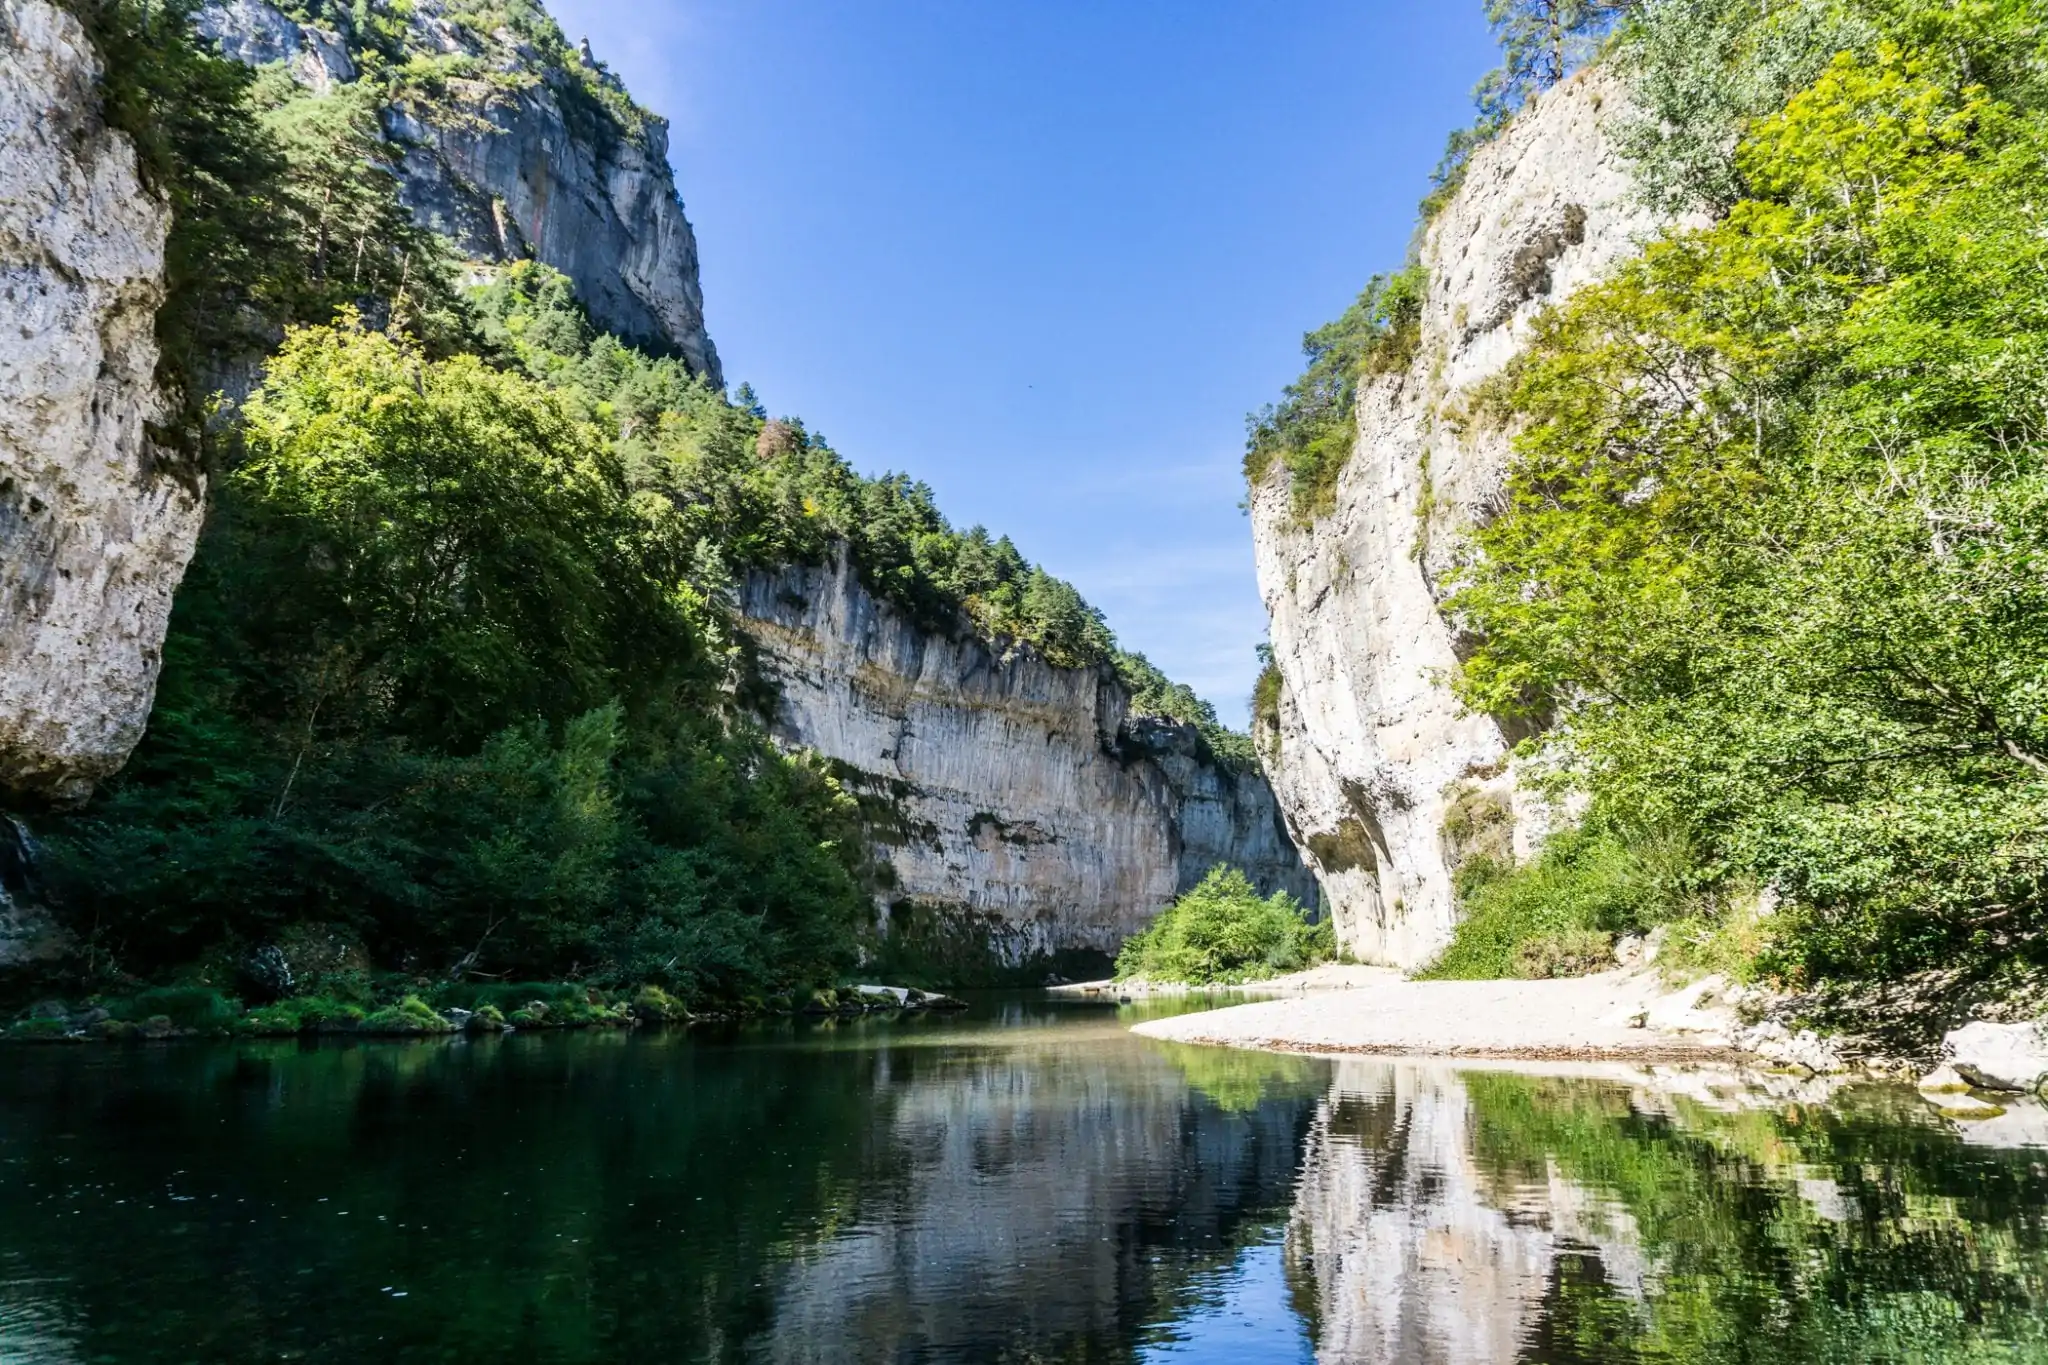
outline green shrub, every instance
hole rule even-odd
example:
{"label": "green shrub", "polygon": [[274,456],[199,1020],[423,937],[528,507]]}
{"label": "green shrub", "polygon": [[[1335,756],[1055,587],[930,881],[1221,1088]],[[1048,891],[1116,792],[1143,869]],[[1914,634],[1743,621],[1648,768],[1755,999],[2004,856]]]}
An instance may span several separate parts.
{"label": "green shrub", "polygon": [[454,1025],[416,996],[408,996],[397,1003],[379,1010],[365,1018],[359,1027],[360,1032],[375,1035],[400,1036],[447,1033],[454,1031]]}
{"label": "green shrub", "polygon": [[119,1018],[134,1021],[143,1021],[160,1017],[168,1019],[174,1027],[181,1029],[219,1030],[231,1027],[243,1012],[239,1002],[213,989],[204,987],[166,987],[148,990],[115,1005],[111,1011]]}
{"label": "green shrub", "polygon": [[1194,888],[1161,913],[1146,930],[1126,941],[1116,963],[1116,978],[1205,985],[1242,982],[1314,966],[1335,956],[1334,928],[1328,923],[1311,924],[1304,909],[1283,891],[1263,900],[1241,870],[1219,864]]}
{"label": "green shrub", "polygon": [[1688,884],[1692,855],[1690,843],[1676,836],[1641,836],[1630,840],[1612,833],[1577,830],[1554,835],[1536,861],[1516,868],[1490,857],[1474,858],[1459,869],[1457,880],[1463,915],[1450,946],[1419,977],[1423,979],[1541,978],[1583,974],[1613,965],[1611,946],[1616,933],[1648,927],[1688,908]]}
{"label": "green shrub", "polygon": [[256,1036],[287,1036],[305,1032],[353,1030],[364,1021],[367,1012],[359,1005],[327,995],[289,998],[251,1011],[235,1025],[237,1031]]}

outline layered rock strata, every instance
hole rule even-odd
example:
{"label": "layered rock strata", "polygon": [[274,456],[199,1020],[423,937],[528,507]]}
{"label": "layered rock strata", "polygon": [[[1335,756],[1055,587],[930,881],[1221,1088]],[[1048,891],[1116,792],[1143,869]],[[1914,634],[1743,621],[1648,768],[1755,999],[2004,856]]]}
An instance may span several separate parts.
{"label": "layered rock strata", "polygon": [[752,573],[742,588],[741,607],[764,675],[777,694],[771,727],[780,742],[824,754],[869,810],[883,872],[882,920],[920,911],[953,943],[984,943],[995,962],[1014,965],[1071,951],[1109,953],[1218,862],[1236,864],[1266,892],[1281,888],[1312,904],[1316,885],[1290,842],[1265,779],[1218,763],[1192,726],[1131,714],[1129,694],[1108,667],[1057,668],[1029,649],[997,650],[963,628],[951,634],[927,630],[865,588],[842,552],[829,564]]}
{"label": "layered rock strata", "polygon": [[1491,717],[1466,713],[1450,690],[1460,651],[1457,629],[1440,608],[1464,533],[1495,505],[1513,436],[1485,389],[1519,353],[1536,314],[1629,256],[1659,223],[1632,200],[1630,176],[1610,137],[1627,108],[1614,76],[1596,69],[1567,81],[1534,101],[1495,141],[1474,153],[1460,189],[1428,228],[1420,250],[1429,285],[1412,363],[1359,384],[1356,451],[1336,485],[1334,509],[1308,523],[1298,516],[1280,463],[1250,490],[1257,565],[1281,685],[1276,726],[1261,733],[1263,759],[1291,829],[1317,868],[1342,942],[1363,958],[1403,967],[1425,963],[1448,942],[1458,915],[1452,875],[1474,854],[1527,856],[1555,815],[1522,791],[1510,760],[1511,736]]}
{"label": "layered rock strata", "polygon": [[163,297],[168,210],[142,183],[133,146],[100,118],[99,60],[76,18],[44,0],[0,0],[0,609],[0,795],[72,802],[121,765],[143,732],[152,702],[172,599],[195,547],[204,501],[197,476],[167,474],[148,432],[164,409],[154,378],[158,357],[153,320]]}
{"label": "layered rock strata", "polygon": [[[597,326],[636,343],[677,353],[714,385],[723,385],[717,353],[705,330],[697,245],[668,165],[666,121],[633,105],[621,85],[584,50],[566,66],[551,63],[529,42],[507,28],[484,34],[441,0],[417,0],[406,13],[405,49],[440,66],[431,97],[401,84],[381,115],[385,134],[400,150],[401,197],[419,222],[448,238],[465,257],[485,263],[534,258],[570,276]],[[256,66],[283,61],[299,82],[319,91],[358,78],[357,62],[343,33],[295,21],[263,0],[226,0],[201,10],[197,26],[224,54]]]}

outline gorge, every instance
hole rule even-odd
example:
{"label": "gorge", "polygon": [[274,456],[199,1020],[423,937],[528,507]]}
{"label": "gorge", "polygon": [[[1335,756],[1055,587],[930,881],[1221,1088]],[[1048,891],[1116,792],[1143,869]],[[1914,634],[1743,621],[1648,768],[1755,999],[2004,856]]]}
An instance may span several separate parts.
{"label": "gorge", "polygon": [[[818,755],[856,803],[877,933],[936,972],[1023,970],[1076,956],[1097,965],[1162,907],[1219,863],[1239,865],[1262,891],[1284,890],[1312,906],[1314,879],[1288,839],[1263,775],[1216,749],[1194,713],[1151,714],[1136,705],[1137,686],[1091,641],[1073,657],[979,620],[956,598],[934,618],[876,597],[843,540],[766,551],[727,587],[706,579],[703,615],[754,657],[771,734],[797,759]],[[157,390],[149,319],[171,289],[164,264],[164,209],[138,182],[126,136],[102,124],[91,34],[67,11],[43,0],[9,0],[8,127],[44,143],[9,147],[10,205],[52,204],[67,220],[32,219],[7,226],[23,289],[53,296],[45,325],[9,369],[7,475],[8,632],[0,650],[0,771],[11,804],[59,827],[55,901],[106,892],[63,873],[68,836],[121,837],[93,788],[119,770],[144,731],[174,594],[198,539],[205,481],[151,444],[150,427],[174,400]],[[719,360],[704,325],[696,246],[666,161],[664,124],[547,20],[423,2],[375,23],[317,4],[281,7],[245,0],[200,8],[193,21],[194,63],[210,48],[260,72],[257,103],[287,159],[337,138],[340,180],[270,191],[318,237],[311,263],[279,266],[322,283],[331,206],[392,196],[451,259],[465,261],[467,287],[513,299],[506,320],[484,322],[501,357],[515,355],[588,418],[615,423],[602,391],[544,377],[567,357],[531,348],[571,327],[579,357],[628,356],[668,404],[722,393]],[[320,842],[357,818],[307,757],[339,764],[361,732],[323,727],[387,724],[373,680],[393,665],[359,657],[343,676],[364,721],[347,721],[331,670],[306,677],[314,701],[297,718],[250,716],[259,729],[301,727],[304,736],[277,749],[273,794],[246,810],[259,824],[317,820]],[[6,900],[8,961],[27,961],[68,941],[43,916],[23,877]],[[386,295],[360,300],[372,319],[431,293],[430,244],[406,246]],[[246,354],[208,362],[252,415],[282,395]],[[413,301],[435,348],[474,346],[451,304]],[[150,790],[168,736],[182,732],[160,711],[158,748],[121,790],[134,797]],[[762,440],[796,462],[819,455],[772,422]],[[685,518],[707,494],[677,483],[661,491]],[[347,122],[363,92],[373,92],[373,124]],[[271,686],[267,664],[248,674],[240,695]],[[707,541],[699,559],[737,554],[734,541]],[[235,644],[176,643],[189,657]],[[719,430],[751,418],[716,408]],[[313,161],[303,173],[333,176],[336,163]]]}

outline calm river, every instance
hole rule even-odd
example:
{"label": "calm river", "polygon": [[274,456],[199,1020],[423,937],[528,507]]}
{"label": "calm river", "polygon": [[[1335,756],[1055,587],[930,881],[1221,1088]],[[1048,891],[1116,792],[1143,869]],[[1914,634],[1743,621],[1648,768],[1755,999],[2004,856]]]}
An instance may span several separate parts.
{"label": "calm river", "polygon": [[530,1036],[475,1042],[0,1050],[0,1363],[38,1362],[1026,1362],[2048,1361],[2048,1153],[2038,1109],[1965,1131],[1935,1117],[1909,1090],[1628,1072],[1574,1076],[1287,1058],[1175,1047],[1129,1037],[1130,1011],[1015,998],[982,1000],[966,1017],[766,1026],[734,1033]]}

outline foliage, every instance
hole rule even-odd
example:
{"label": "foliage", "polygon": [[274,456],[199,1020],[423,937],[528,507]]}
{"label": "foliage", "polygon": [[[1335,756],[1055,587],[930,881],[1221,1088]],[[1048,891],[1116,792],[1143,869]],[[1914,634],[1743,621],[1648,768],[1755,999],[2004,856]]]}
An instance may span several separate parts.
{"label": "foliage", "polygon": [[102,64],[102,108],[108,124],[131,138],[145,184],[165,201],[173,214],[165,252],[166,299],[157,314],[158,379],[175,408],[160,438],[188,458],[197,452],[208,375],[219,357],[239,355],[261,344],[262,321],[277,310],[273,284],[284,270],[283,157],[257,127],[247,98],[252,74],[241,64],[216,57],[194,39],[190,24],[197,0],[66,0],[85,26]]}
{"label": "foliage", "polygon": [[1304,337],[1303,351],[1310,364],[1302,376],[1287,387],[1281,404],[1267,408],[1249,421],[1244,473],[1256,485],[1278,461],[1288,470],[1293,510],[1298,520],[1310,521],[1333,507],[1336,482],[1350,458],[1356,437],[1355,401],[1359,382],[1365,375],[1395,371],[1410,362],[1417,342],[1427,272],[1413,262],[1398,273],[1376,277],[1339,319]]}
{"label": "foliage", "polygon": [[2034,86],[2045,35],[2038,7],[2010,0],[1961,5],[1902,0],[1863,8],[1884,36],[1839,58],[1744,137],[1734,164],[1745,196],[1713,227],[1668,233],[1641,258],[1541,322],[1514,399],[1526,420],[1501,517],[1476,534],[1480,551],[1452,604],[1478,637],[1459,684],[1470,704],[1496,713],[1564,717],[1555,743],[1591,786],[1596,810],[1695,829],[1712,869],[1779,888],[1789,899],[1773,966],[1792,980],[1899,976],[1937,966],[1983,975],[2004,957],[2041,955],[2048,851],[2048,578],[2048,469],[2042,460],[2048,368],[2048,254],[2036,194],[2048,129]]}
{"label": "foliage", "polygon": [[1483,856],[1461,865],[1456,882],[1464,913],[1451,944],[1420,976],[1425,979],[1545,978],[1601,970],[1613,965],[1612,943],[1618,933],[1639,932],[1670,919],[1694,905],[1691,883],[1696,874],[1693,852],[1683,836],[1635,834],[1632,838],[1610,829],[1580,829],[1553,835],[1537,858],[1520,868]]}
{"label": "foliage", "polygon": [[1131,692],[1131,713],[1135,716],[1165,717],[1196,728],[1214,760],[1241,772],[1255,769],[1257,761],[1250,736],[1230,730],[1220,720],[1213,705],[1202,698],[1186,685],[1174,682],[1142,656],[1118,650],[1112,657],[1117,674]]}
{"label": "foliage", "polygon": [[1143,712],[1167,715],[1201,727],[1219,752],[1232,752],[1234,740],[1199,697],[1164,678],[1139,656],[1121,653],[1101,615],[1069,584],[1027,561],[1011,541],[977,526],[959,532],[939,512],[930,487],[898,474],[867,478],[796,418],[771,419],[745,386],[730,405],[691,377],[679,361],[653,358],[592,330],[565,277],[524,262],[504,270],[474,301],[487,352],[543,381],[614,436],[632,487],[673,506],[701,589],[730,591],[732,575],[748,567],[820,562],[843,543],[867,587],[931,630],[969,630],[992,643],[1026,642],[1058,665],[1116,667]]}
{"label": "foliage", "polygon": [[1164,910],[1144,931],[1126,941],[1116,963],[1116,978],[1199,985],[1236,983],[1313,967],[1336,956],[1333,927],[1329,922],[1311,923],[1305,910],[1283,891],[1263,899],[1240,870],[1219,864],[1198,885]]}
{"label": "foliage", "polygon": [[258,943],[307,920],[348,926],[384,961],[417,961],[456,974],[480,964],[720,996],[779,982],[830,978],[845,962],[862,915],[850,803],[827,775],[723,715],[728,666],[710,606],[683,579],[670,508],[636,500],[602,435],[541,386],[463,356],[436,362],[407,342],[345,325],[294,332],[246,409],[242,455],[217,487],[214,519],[175,613],[152,730],[130,767],[90,809],[56,826],[48,842],[52,887],[100,961],[184,961],[217,943]]}

